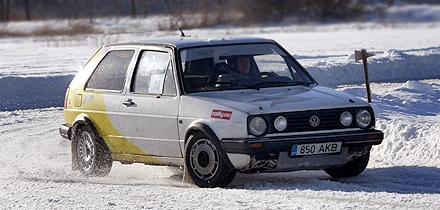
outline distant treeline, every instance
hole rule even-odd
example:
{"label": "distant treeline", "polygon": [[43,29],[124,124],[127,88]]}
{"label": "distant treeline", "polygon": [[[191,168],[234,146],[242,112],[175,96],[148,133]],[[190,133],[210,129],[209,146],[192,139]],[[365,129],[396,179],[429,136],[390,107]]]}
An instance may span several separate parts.
{"label": "distant treeline", "polygon": [[297,21],[338,21],[357,20],[362,18],[365,14],[373,12],[383,12],[389,6],[393,4],[393,0],[0,0],[0,21],[4,22],[22,20],[73,19],[87,19],[92,23],[94,18],[101,17],[117,17],[128,16],[141,18],[156,14],[170,14],[170,11],[177,19],[182,19],[186,16],[199,14],[201,18],[200,24],[204,25],[225,24],[249,24],[273,22],[278,22],[283,20],[287,17],[292,17]]}

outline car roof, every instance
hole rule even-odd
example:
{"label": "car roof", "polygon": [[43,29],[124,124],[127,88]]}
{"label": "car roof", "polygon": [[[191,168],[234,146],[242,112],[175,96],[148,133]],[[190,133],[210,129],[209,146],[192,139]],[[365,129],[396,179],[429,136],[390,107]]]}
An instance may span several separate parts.
{"label": "car roof", "polygon": [[245,36],[235,36],[231,37],[172,37],[151,39],[143,40],[135,42],[115,44],[109,46],[124,45],[171,45],[179,49],[189,47],[207,46],[214,45],[232,44],[255,43],[275,43],[274,40],[262,38]]}

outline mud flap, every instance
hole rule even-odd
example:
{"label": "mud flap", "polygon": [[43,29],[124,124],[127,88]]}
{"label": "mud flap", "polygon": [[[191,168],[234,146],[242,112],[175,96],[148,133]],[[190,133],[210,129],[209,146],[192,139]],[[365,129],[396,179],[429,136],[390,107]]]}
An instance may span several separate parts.
{"label": "mud flap", "polygon": [[75,135],[76,134],[72,135],[71,146],[71,151],[72,163],[71,167],[72,165],[72,170],[75,171],[79,170],[79,166],[77,161],[76,148],[76,143],[77,141],[75,139]]}
{"label": "mud flap", "polygon": [[188,170],[186,166],[186,163],[184,166],[183,181],[181,182],[193,185],[195,184],[191,178],[189,174]]}

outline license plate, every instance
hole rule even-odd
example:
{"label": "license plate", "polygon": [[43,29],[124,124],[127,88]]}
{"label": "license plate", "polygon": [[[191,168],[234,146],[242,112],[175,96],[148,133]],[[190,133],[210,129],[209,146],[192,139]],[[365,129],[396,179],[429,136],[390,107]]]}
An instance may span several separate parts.
{"label": "license plate", "polygon": [[330,142],[328,143],[305,144],[295,145],[292,146],[291,155],[292,157],[301,156],[313,155],[326,154],[339,153],[341,150],[342,146],[342,142]]}

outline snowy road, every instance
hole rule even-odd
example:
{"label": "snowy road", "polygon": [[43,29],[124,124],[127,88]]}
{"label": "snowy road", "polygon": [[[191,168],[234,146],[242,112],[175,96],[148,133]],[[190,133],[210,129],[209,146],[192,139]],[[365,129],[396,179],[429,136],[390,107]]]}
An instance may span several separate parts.
{"label": "snowy road", "polygon": [[[62,110],[58,108],[49,109],[2,112],[0,119],[0,131],[2,138],[0,153],[0,208],[65,209],[77,209],[81,208],[102,209],[223,209],[324,209],[332,208],[343,209],[437,209],[440,204],[440,170],[439,166],[410,165],[406,166],[392,163],[385,163],[379,157],[394,152],[386,147],[394,145],[388,141],[373,150],[370,165],[379,167],[370,167],[358,177],[340,180],[331,178],[322,171],[309,171],[269,174],[238,175],[227,189],[202,189],[181,182],[182,174],[176,167],[146,166],[141,164],[123,165],[116,163],[109,176],[102,178],[84,179],[79,173],[70,170],[70,148],[69,141],[60,138],[56,127],[62,122]],[[435,152],[432,148],[426,152]]]}

